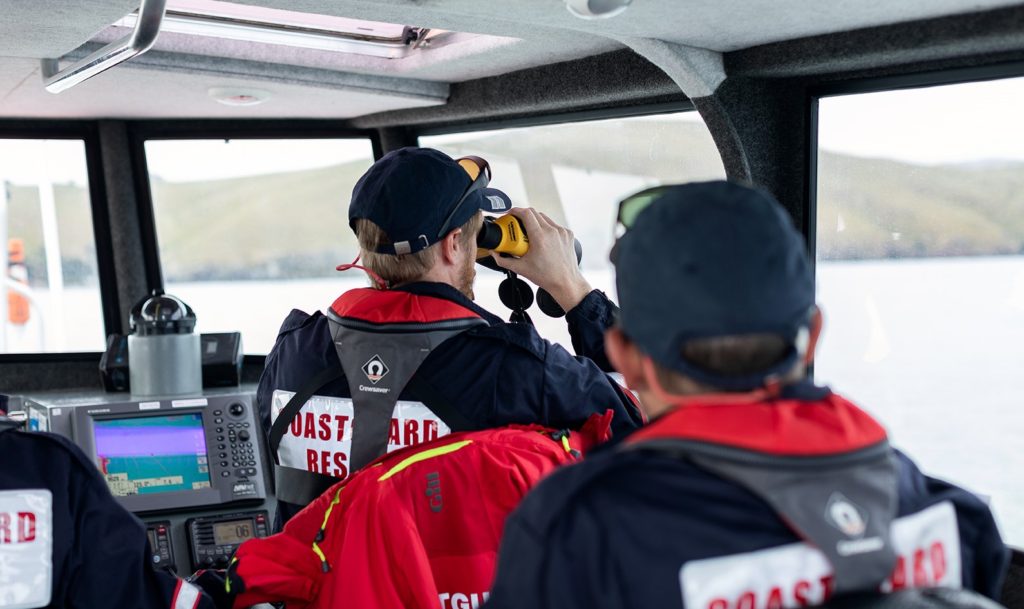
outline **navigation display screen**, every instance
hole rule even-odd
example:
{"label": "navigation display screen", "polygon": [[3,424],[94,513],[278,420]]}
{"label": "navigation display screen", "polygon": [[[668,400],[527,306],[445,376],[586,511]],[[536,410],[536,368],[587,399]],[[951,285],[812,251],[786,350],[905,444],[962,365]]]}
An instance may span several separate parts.
{"label": "navigation display screen", "polygon": [[211,482],[201,413],[188,414],[94,420],[94,434],[97,462],[113,494],[120,497],[175,491],[196,490],[211,487]]}
{"label": "navigation display screen", "polygon": [[214,541],[216,545],[229,545],[240,544],[245,541],[254,537],[254,532],[253,521],[250,519],[238,520],[218,523],[213,526],[214,536]]}

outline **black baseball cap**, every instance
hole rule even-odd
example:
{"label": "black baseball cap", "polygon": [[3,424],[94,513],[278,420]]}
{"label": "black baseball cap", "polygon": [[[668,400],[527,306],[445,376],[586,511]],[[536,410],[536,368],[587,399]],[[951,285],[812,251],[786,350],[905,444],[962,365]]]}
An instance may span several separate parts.
{"label": "black baseball cap", "polygon": [[[766,379],[790,371],[802,355],[800,334],[805,334],[815,305],[814,279],[805,244],[783,208],[767,192],[723,181],[716,181],[665,187],[635,218],[612,250],[621,309],[618,320],[622,331],[658,364],[709,385],[732,391],[752,390],[765,384]],[[765,371],[750,375],[730,376],[704,369],[683,358],[683,346],[692,339],[751,334],[776,334],[792,345],[784,358]]]}
{"label": "black baseball cap", "polygon": [[486,162],[476,157],[468,157],[476,165],[482,164],[476,176],[472,176],[458,161],[437,150],[428,148],[408,147],[385,154],[359,179],[353,190],[349,211],[350,226],[355,230],[355,221],[361,218],[370,220],[386,232],[394,243],[377,248],[379,253],[404,254],[417,252],[437,242],[451,231],[461,226],[480,210],[495,213],[507,212],[512,206],[511,198],[499,190],[486,187],[490,175]]}

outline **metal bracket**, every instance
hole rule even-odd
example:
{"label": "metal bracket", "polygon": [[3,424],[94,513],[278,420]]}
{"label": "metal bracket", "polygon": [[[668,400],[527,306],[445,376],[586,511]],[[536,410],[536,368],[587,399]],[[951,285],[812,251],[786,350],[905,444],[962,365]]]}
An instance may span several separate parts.
{"label": "metal bracket", "polygon": [[167,0],[142,0],[140,6],[134,30],[129,36],[111,43],[84,58],[61,70],[58,59],[44,58],[41,62],[44,88],[49,92],[56,94],[68,89],[110,68],[145,52],[151,48],[157,39],[165,12]]}

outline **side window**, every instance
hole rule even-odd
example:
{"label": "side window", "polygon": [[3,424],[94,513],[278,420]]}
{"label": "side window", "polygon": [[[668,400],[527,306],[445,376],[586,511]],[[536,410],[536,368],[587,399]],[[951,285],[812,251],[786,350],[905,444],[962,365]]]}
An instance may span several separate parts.
{"label": "side window", "polygon": [[[516,206],[533,206],[572,230],[583,246],[582,270],[592,285],[615,299],[614,274],[607,256],[614,241],[614,222],[619,200],[650,185],[725,178],[721,157],[707,129],[696,111],[671,114],[420,137],[420,146],[437,148],[454,157],[477,155],[487,159],[493,169],[493,185],[509,194]],[[501,316],[509,314],[497,297],[497,284],[504,278],[501,274],[479,267],[475,292],[479,304]],[[535,308],[530,313],[541,335],[571,349],[565,320],[549,318]]]}
{"label": "side window", "polygon": [[52,352],[103,351],[105,333],[97,268],[96,250],[84,142],[79,140],[0,139],[0,354]]}
{"label": "side window", "polygon": [[346,220],[352,186],[373,162],[371,143],[366,139],[235,140],[149,140],[145,145],[165,289],[188,303],[196,311],[198,332],[241,331],[245,353],[265,354],[271,349],[281,323],[294,307],[310,313],[327,308],[352,282],[367,283],[360,278],[340,276],[334,267],[353,260],[359,248]]}
{"label": "side window", "polygon": [[927,473],[962,485],[990,499],[1005,538],[1017,545],[1024,544],[1024,482],[1017,473],[1024,425],[1021,397],[1024,381],[1024,199],[1024,79],[1008,80],[825,98],[819,101],[819,133],[817,211],[817,279],[826,325],[815,369],[817,379],[848,395],[887,425],[895,444],[914,458]]}

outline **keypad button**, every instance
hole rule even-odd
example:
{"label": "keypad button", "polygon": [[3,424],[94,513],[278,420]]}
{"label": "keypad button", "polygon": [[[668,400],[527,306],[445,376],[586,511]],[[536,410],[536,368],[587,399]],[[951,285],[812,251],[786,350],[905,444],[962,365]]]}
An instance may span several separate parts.
{"label": "keypad button", "polygon": [[213,413],[214,416],[220,416],[223,414],[221,410],[214,410]]}

